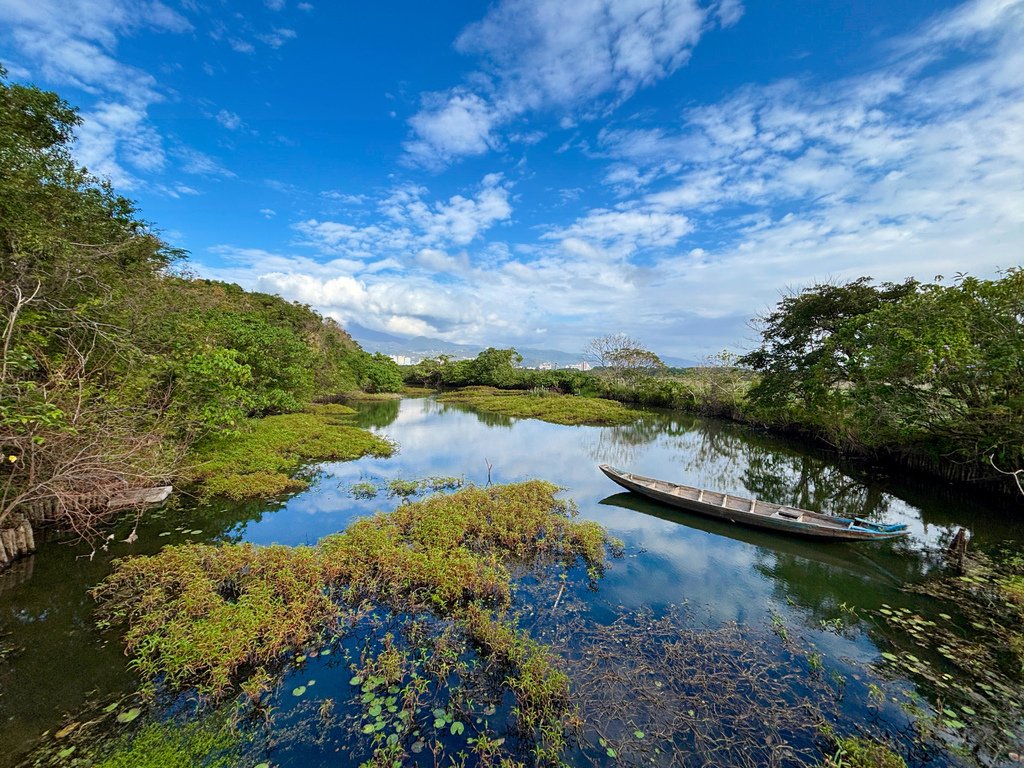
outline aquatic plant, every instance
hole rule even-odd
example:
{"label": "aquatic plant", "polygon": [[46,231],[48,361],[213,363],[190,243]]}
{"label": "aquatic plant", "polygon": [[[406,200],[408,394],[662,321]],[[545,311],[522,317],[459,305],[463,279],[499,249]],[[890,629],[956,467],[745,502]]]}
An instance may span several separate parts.
{"label": "aquatic plant", "polygon": [[375,483],[368,481],[361,481],[349,485],[349,492],[354,498],[361,499],[370,499],[376,497],[378,490]]}
{"label": "aquatic plant", "polygon": [[[345,532],[324,538],[315,547],[193,546],[167,547],[157,555],[119,561],[114,573],[94,590],[104,625],[125,624],[124,643],[152,692],[158,679],[171,688],[194,686],[208,697],[219,698],[239,687],[257,702],[272,686],[273,674],[289,659],[304,660],[304,648],[355,633],[381,611],[400,623],[400,633],[378,635],[358,661],[353,679],[369,707],[375,753],[381,760],[402,754],[419,710],[411,691],[423,694],[428,677],[441,686],[453,676],[469,677],[467,653],[515,699],[515,726],[534,747],[535,760],[545,764],[558,762],[572,713],[568,697],[568,680],[550,651],[520,630],[511,611],[514,572],[533,567],[585,565],[594,576],[603,565],[607,540],[597,523],[576,520],[573,503],[555,498],[557,487],[539,480],[487,488],[469,487],[452,494],[441,494],[353,523]],[[392,708],[411,712],[402,728],[376,740],[380,715]],[[431,634],[451,642],[435,644],[413,664],[410,649],[424,644],[408,638],[429,625]],[[454,718],[445,724],[453,737],[459,729]],[[378,689],[398,688],[378,702]],[[398,707],[399,692],[407,698],[405,707]]]}
{"label": "aquatic plant", "polygon": [[500,390],[490,387],[473,386],[440,395],[437,399],[442,402],[463,404],[482,411],[520,418],[534,418],[561,425],[617,425],[635,421],[636,415],[620,403],[607,399],[569,395],[555,395],[548,397],[539,397],[527,391],[517,390]]}
{"label": "aquatic plant", "polygon": [[836,753],[826,759],[823,768],[907,768],[907,762],[887,745],[864,738],[855,736],[842,738],[836,739]]}
{"label": "aquatic plant", "polygon": [[313,461],[351,460],[365,455],[388,456],[396,449],[393,443],[346,422],[355,411],[342,405],[315,405],[302,412],[247,420],[238,432],[210,437],[195,446],[185,471],[186,477],[199,485],[200,495],[207,497],[219,495],[238,500],[273,496],[305,488],[308,483],[293,476],[304,464]]}
{"label": "aquatic plant", "polygon": [[819,724],[835,717],[840,693],[830,677],[790,633],[780,634],[781,617],[768,628],[744,627],[731,623],[709,627],[699,626],[689,614],[674,609],[659,617],[648,611],[623,612],[608,626],[578,618],[560,631],[561,642],[554,649],[567,658],[565,670],[571,680],[570,696],[583,718],[581,746],[594,764],[606,764],[609,757],[618,765],[701,766],[812,766],[821,763]]}
{"label": "aquatic plant", "polygon": [[912,586],[908,590],[937,599],[934,610],[914,610],[882,604],[876,616],[889,644],[876,666],[883,674],[896,678],[910,677],[923,693],[903,694],[901,706],[912,719],[918,743],[926,749],[957,751],[967,764],[986,765],[1003,755],[1024,753],[1024,605],[1016,599],[1015,587],[1024,573],[1024,559],[1013,549],[989,554],[975,552],[965,560],[963,573],[949,573]]}

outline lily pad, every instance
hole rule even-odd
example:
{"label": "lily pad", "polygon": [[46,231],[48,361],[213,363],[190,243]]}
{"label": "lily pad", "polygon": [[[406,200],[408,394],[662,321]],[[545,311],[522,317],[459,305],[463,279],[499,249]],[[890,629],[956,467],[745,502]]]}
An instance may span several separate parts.
{"label": "lily pad", "polygon": [[120,713],[116,718],[117,722],[125,724],[132,722],[141,714],[141,709],[137,707],[134,707]]}
{"label": "lily pad", "polygon": [[300,685],[293,689],[292,695],[296,697],[302,696],[306,691],[306,685]]}

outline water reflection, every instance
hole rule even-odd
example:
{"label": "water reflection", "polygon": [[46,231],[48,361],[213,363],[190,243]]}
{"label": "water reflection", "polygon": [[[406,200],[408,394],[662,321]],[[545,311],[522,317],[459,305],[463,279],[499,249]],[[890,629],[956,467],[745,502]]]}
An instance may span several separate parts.
{"label": "water reflection", "polygon": [[[11,632],[6,642],[26,649],[0,668],[0,742],[15,748],[0,756],[2,766],[30,739],[58,724],[62,711],[77,709],[89,691],[111,696],[135,684],[115,638],[104,638],[94,631],[88,589],[109,571],[111,557],[154,552],[165,543],[219,540],[303,545],[345,528],[354,518],[394,507],[394,499],[354,499],[350,485],[367,479],[381,486],[392,480],[454,474],[476,484],[509,482],[538,477],[557,483],[578,503],[581,515],[604,524],[627,545],[626,557],[611,564],[596,593],[587,596],[592,616],[611,615],[618,606],[659,610],[687,601],[711,621],[764,622],[779,611],[787,622],[818,631],[819,650],[835,664],[871,661],[891,638],[866,619],[884,603],[924,610],[927,600],[902,593],[904,584],[921,579],[936,564],[933,552],[960,525],[973,530],[976,545],[1024,537],[1021,524],[992,505],[913,478],[887,476],[869,465],[843,462],[833,455],[737,425],[667,413],[638,412],[635,423],[613,427],[566,427],[475,412],[464,405],[418,399],[355,403],[357,423],[399,443],[395,457],[324,464],[310,489],[283,502],[197,507],[186,502],[143,524],[137,545],[118,544],[92,561],[79,558],[83,550],[58,544],[46,544],[29,569],[0,581],[0,632]],[[673,511],[618,490],[595,466],[605,462],[650,476],[828,512],[907,523],[913,535],[903,543],[815,545]],[[846,615],[844,632],[820,632],[823,623]],[[320,684],[347,690],[341,677]],[[856,614],[844,613],[843,605],[855,607]]]}

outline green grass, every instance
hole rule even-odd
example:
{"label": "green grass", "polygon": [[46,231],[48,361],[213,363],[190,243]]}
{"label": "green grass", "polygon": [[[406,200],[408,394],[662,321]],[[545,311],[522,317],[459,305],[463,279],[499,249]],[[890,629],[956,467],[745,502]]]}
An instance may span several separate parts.
{"label": "green grass", "polygon": [[489,387],[469,387],[441,395],[438,400],[442,402],[465,404],[479,410],[519,418],[533,418],[561,425],[616,425],[629,423],[635,420],[635,414],[620,403],[610,400],[569,395],[556,395],[518,390],[500,390]]}
{"label": "green grass", "polygon": [[342,405],[318,405],[301,412],[248,420],[237,433],[210,438],[197,444],[189,457],[185,471],[186,478],[198,483],[201,497],[223,496],[236,500],[269,497],[306,488],[307,482],[293,477],[305,464],[317,461],[351,460],[366,455],[389,456],[396,448],[392,443],[369,432],[346,423],[353,410]]}

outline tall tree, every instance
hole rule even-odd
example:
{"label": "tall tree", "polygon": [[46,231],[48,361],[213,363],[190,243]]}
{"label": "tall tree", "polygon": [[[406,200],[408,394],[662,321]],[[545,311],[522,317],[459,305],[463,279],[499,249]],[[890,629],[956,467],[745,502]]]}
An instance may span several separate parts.
{"label": "tall tree", "polygon": [[665,366],[661,359],[653,352],[644,348],[638,340],[623,333],[613,333],[593,339],[583,348],[586,357],[611,373],[613,377],[623,381],[635,383],[637,379],[657,373],[663,370]]}

